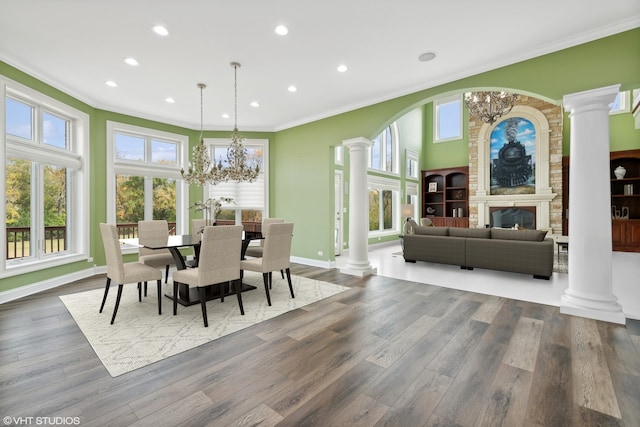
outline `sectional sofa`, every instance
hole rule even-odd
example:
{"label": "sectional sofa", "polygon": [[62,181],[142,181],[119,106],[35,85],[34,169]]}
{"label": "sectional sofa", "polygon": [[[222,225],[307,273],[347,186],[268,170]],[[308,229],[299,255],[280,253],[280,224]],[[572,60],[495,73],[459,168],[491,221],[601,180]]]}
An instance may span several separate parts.
{"label": "sectional sofa", "polygon": [[553,272],[554,244],[553,239],[545,238],[547,231],[535,230],[517,230],[494,228],[476,229],[448,227],[425,227],[414,224],[403,238],[403,254],[406,262],[421,261],[457,265],[464,269],[482,268],[529,274],[536,278],[549,280]]}

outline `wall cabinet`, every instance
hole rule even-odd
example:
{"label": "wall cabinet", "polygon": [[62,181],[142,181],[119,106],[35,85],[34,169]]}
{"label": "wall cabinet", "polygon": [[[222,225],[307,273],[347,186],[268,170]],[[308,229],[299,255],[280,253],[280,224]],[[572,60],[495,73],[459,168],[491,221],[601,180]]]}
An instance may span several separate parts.
{"label": "wall cabinet", "polygon": [[469,224],[468,215],[468,167],[459,167],[455,168],[450,168],[422,171],[422,212],[421,217],[429,217],[436,226],[443,226],[468,228]]}

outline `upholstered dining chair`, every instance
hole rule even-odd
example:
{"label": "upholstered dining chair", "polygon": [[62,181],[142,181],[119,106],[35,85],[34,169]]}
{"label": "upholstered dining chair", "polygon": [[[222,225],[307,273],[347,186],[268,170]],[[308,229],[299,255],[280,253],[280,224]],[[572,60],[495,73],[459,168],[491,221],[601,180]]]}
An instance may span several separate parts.
{"label": "upholstered dining chair", "polygon": [[[138,231],[139,243],[142,245],[161,245],[166,244],[169,233],[168,222],[165,220],[148,220],[138,222]],[[139,252],[139,262],[152,267],[159,268],[165,267],[165,284],[168,280],[169,270],[171,265],[175,265],[175,261],[168,249],[151,249],[144,247],[140,247]]]}
{"label": "upholstered dining chair", "polygon": [[[234,285],[241,314],[244,315],[241,293],[240,270],[240,263],[243,225],[235,226],[208,226],[204,228],[199,256],[200,260],[198,267],[190,269],[180,270],[173,274],[173,294],[178,295],[178,284],[184,284],[190,286],[194,286],[198,288],[201,304],[204,326],[208,327],[206,303],[206,288],[215,285],[220,286],[221,302],[224,302],[224,286],[235,281]],[[177,315],[177,298],[174,298],[173,309],[173,314]]]}
{"label": "upholstered dining chair", "polygon": [[261,227],[263,239],[260,239],[260,244],[258,245],[248,247],[245,253],[245,255],[253,257],[262,257],[263,253],[264,244],[267,236],[268,225],[274,223],[283,223],[285,219],[281,218],[263,218]]}
{"label": "upholstered dining chair", "polygon": [[252,271],[262,273],[268,304],[271,307],[271,303],[269,290],[272,285],[272,272],[285,270],[292,299],[295,298],[291,280],[290,269],[290,257],[293,228],[294,223],[272,223],[267,226],[267,237],[265,240],[262,257],[241,261],[241,271]]}
{"label": "upholstered dining chair", "polygon": [[162,272],[156,268],[151,267],[138,262],[124,263],[122,257],[121,246],[118,237],[116,226],[112,224],[101,223],[100,228],[106,257],[107,269],[107,278],[105,290],[99,313],[102,313],[107,297],[111,282],[113,281],[118,284],[118,291],[111,323],[114,323],[121,298],[124,283],[125,284],[138,282],[138,298],[141,302],[142,282],[146,285],[148,281],[157,280],[158,306],[158,313],[161,314],[161,290]]}

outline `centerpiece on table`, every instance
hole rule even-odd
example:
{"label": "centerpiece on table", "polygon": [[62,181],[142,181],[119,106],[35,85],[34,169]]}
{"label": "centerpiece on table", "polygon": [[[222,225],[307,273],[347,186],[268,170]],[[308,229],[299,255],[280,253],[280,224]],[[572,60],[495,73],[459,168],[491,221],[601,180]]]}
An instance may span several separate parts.
{"label": "centerpiece on table", "polygon": [[198,201],[191,206],[196,212],[204,212],[205,225],[211,225],[215,224],[216,218],[218,214],[222,211],[222,207],[223,203],[228,204],[235,203],[233,198],[227,197],[219,197],[218,199],[210,198],[204,201]]}

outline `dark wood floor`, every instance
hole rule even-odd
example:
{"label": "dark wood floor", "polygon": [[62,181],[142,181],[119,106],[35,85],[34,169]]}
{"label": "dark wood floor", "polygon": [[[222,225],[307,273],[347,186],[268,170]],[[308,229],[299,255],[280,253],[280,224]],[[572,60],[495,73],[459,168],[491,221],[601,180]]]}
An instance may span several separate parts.
{"label": "dark wood floor", "polygon": [[381,277],[356,278],[331,270],[295,265],[292,273],[349,286],[351,290],[127,374],[111,378],[57,296],[103,286],[104,277],[95,277],[0,306],[0,415],[15,417],[79,417],[81,426],[224,426],[228,425],[353,426],[640,426],[640,321],[630,321],[624,326],[562,315],[558,308]]}

